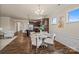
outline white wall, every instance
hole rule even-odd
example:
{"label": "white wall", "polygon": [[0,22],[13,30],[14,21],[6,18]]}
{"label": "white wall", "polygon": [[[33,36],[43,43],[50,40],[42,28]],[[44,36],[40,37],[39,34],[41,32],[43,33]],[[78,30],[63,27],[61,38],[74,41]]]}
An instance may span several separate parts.
{"label": "white wall", "polygon": [[[70,8],[69,6],[68,10],[64,10],[58,14],[54,16],[58,17],[57,18],[57,22],[62,15],[63,17],[64,23],[64,27],[60,29],[58,28],[58,24],[53,25],[52,23],[51,25],[51,20],[52,16],[50,19],[49,24],[49,31],[52,32],[60,31],[67,32],[69,35],[70,33],[73,38],[73,36],[79,38],[78,35],[79,37],[79,22],[71,23],[67,23],[68,18],[67,13],[67,12],[76,8],[79,8],[78,6],[76,7]],[[71,5],[71,7],[72,7],[72,6]]]}
{"label": "white wall", "polygon": [[10,17],[0,17],[0,21],[1,23],[0,22],[2,29],[3,27],[3,31],[9,31],[10,29]]}
{"label": "white wall", "polygon": [[67,8],[70,10],[65,10],[64,12],[64,10],[59,13],[56,15],[55,15],[57,18],[57,22],[61,16],[63,16],[64,26],[63,28],[58,28],[58,24],[54,25],[51,24],[51,20],[52,16],[50,19],[49,24],[49,31],[53,33],[56,33],[56,40],[61,43],[67,46],[68,47],[73,48],[71,49],[75,49],[74,50],[79,52],[79,46],[78,48],[79,44],[79,22],[72,23],[68,23],[65,21],[68,21],[68,16],[67,12],[74,9],[75,8],[79,8],[79,7],[76,7],[72,8]]}
{"label": "white wall", "polygon": [[17,19],[9,17],[0,17],[0,27],[4,28],[3,29],[3,31],[7,32],[5,31],[12,31],[16,32],[16,25],[17,27],[16,23],[19,22],[21,23],[20,26],[19,30],[25,30],[29,27],[28,26],[29,21],[25,19],[26,20],[22,19]]}
{"label": "white wall", "polygon": [[[29,27],[28,26],[29,21],[25,19],[26,20],[18,19],[12,19],[16,22],[14,23],[20,22],[21,23],[20,28],[20,30],[25,30]],[[17,26],[16,24],[15,26]]]}
{"label": "white wall", "polygon": [[16,24],[14,20],[11,18],[10,23],[11,30],[16,32],[16,29],[15,24]]}

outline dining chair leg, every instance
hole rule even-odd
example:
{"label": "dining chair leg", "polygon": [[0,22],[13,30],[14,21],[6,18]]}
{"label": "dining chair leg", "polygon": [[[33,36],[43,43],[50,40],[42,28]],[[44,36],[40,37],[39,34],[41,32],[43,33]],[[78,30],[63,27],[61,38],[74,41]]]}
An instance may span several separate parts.
{"label": "dining chair leg", "polygon": [[38,53],[37,41],[37,37],[36,40],[36,53]]}

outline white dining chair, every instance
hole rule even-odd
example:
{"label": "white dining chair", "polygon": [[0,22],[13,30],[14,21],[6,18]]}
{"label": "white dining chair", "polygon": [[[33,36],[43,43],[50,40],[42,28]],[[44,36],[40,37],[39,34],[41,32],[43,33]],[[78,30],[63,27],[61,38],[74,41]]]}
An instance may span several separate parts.
{"label": "white dining chair", "polygon": [[32,34],[31,37],[32,45],[36,46],[38,49],[41,44],[42,42],[42,40],[40,40],[39,36],[35,34]]}
{"label": "white dining chair", "polygon": [[[53,49],[49,48],[50,50],[49,52],[55,54],[62,54],[64,50],[63,49],[59,49],[59,50],[55,48],[55,44],[54,41],[56,37],[56,34],[52,34],[54,35],[50,38],[46,38],[45,42],[48,44],[52,44],[53,46],[52,45]],[[54,50],[53,51],[53,52],[50,51]],[[49,47],[49,45],[47,46]]]}
{"label": "white dining chair", "polygon": [[56,35],[57,34],[50,34],[50,37],[46,38],[44,42],[45,42],[45,44],[48,48],[48,50],[51,54],[51,51],[55,51],[55,46],[54,42]]}
{"label": "white dining chair", "polygon": [[50,34],[50,37],[47,37],[44,42],[50,44],[54,44],[54,39],[55,41],[56,34]]}

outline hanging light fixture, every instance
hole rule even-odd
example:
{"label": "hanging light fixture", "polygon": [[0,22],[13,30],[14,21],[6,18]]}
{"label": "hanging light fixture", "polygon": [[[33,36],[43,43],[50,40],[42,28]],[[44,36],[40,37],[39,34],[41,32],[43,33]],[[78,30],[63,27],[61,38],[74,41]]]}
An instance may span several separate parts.
{"label": "hanging light fixture", "polygon": [[38,7],[35,11],[35,15],[36,14],[40,16],[43,15],[44,11],[43,8],[42,10],[39,4]]}

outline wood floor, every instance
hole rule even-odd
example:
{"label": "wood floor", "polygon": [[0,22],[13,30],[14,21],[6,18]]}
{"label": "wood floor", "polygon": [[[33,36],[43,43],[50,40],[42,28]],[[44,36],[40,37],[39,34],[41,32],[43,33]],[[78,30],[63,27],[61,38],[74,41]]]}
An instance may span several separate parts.
{"label": "wood floor", "polygon": [[31,43],[31,39],[23,34],[21,33],[19,33],[17,38],[15,39],[8,45],[2,50],[1,49],[1,53],[31,53],[32,49],[31,51],[32,48]]}
{"label": "wood floor", "polygon": [[49,49],[46,47],[42,48],[41,46],[38,50],[39,51],[36,51],[36,47],[34,46],[32,46],[31,42],[31,38],[26,36],[26,34],[25,33],[21,33],[21,32],[17,34],[17,38],[15,39],[3,49],[0,51],[1,54],[36,54],[37,53],[38,54],[41,49],[41,52],[39,53],[45,54],[43,53],[48,53],[47,50]]}
{"label": "wood floor", "polygon": [[[36,53],[36,47],[34,46],[32,46],[31,42],[31,38],[26,36],[26,34],[20,33],[19,32],[16,39],[15,39],[3,49],[0,51],[1,54],[32,54]],[[64,53],[69,54],[71,54],[78,53],[73,50],[63,45],[58,42],[55,41],[55,49],[60,50],[58,49],[62,50],[61,49],[63,50],[61,51],[64,55]],[[53,51],[53,46],[51,46],[50,50],[49,47],[47,47],[41,48],[41,46],[38,50],[38,54],[39,53],[43,54],[44,52],[44,54],[47,53],[51,52],[53,55],[54,49]],[[65,49],[64,50],[64,48],[65,48]],[[42,52],[39,52],[40,51]]]}

